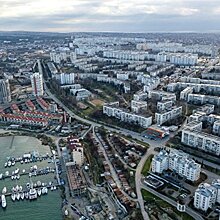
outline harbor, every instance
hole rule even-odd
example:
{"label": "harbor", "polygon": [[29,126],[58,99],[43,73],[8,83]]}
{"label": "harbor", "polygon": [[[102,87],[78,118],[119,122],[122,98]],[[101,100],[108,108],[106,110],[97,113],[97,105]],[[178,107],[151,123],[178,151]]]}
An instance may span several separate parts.
{"label": "harbor", "polygon": [[[61,202],[59,186],[60,181],[59,178],[57,166],[58,160],[56,159],[55,152],[51,152],[50,148],[41,144],[39,139],[28,137],[13,136],[9,137],[0,137],[0,146],[2,153],[0,157],[0,219],[8,220],[12,218],[13,215],[17,216],[17,212],[20,213],[23,219],[30,219],[30,214],[32,219],[39,219],[37,216],[42,214],[38,209],[42,209],[44,214],[41,219],[48,219],[48,214],[54,217],[52,219],[62,219],[61,208]],[[33,207],[33,211],[30,213],[25,213],[26,207]],[[19,209],[14,212],[15,207],[19,207]],[[36,218],[33,214],[36,210]]]}

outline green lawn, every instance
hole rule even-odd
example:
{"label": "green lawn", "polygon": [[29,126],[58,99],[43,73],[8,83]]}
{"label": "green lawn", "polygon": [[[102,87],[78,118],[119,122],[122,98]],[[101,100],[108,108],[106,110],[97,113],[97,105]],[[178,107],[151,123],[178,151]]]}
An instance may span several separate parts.
{"label": "green lawn", "polygon": [[149,171],[152,159],[154,155],[151,154],[146,161],[143,168],[141,173],[145,176],[146,176]]}

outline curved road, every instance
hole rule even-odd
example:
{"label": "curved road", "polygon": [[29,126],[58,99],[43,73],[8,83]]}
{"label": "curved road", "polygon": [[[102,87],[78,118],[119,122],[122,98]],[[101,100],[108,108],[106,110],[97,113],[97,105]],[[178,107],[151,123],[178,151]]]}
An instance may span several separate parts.
{"label": "curved road", "polygon": [[[162,140],[158,140],[156,141],[145,138],[139,133],[135,132],[125,129],[117,127],[113,128],[101,123],[90,121],[75,114],[58,99],[52,94],[46,86],[46,83],[45,86],[45,90],[49,97],[52,99],[58,104],[72,117],[78,120],[87,124],[89,124],[93,127],[103,127],[108,130],[114,132],[122,134],[126,136],[129,135],[133,138],[142,141],[149,144],[150,147],[148,148],[147,153],[143,156],[136,169],[135,178],[137,196],[137,200],[139,203],[144,220],[149,220],[149,218],[148,214],[145,209],[144,204],[143,198],[141,193],[141,189],[146,187],[142,184],[141,179],[142,177],[141,172],[143,168],[145,162],[150,155],[155,153],[154,149],[156,148],[154,147],[159,147],[164,146],[168,139],[168,138]],[[197,220],[203,220],[203,218],[197,213],[191,209],[190,210],[187,206],[186,211],[187,213]],[[172,200],[169,202],[170,199],[168,197],[164,197],[164,200],[168,202],[172,205],[176,206],[175,202]],[[148,191],[152,192],[154,191],[150,188],[146,188],[148,189]],[[157,192],[159,197],[163,198],[162,194],[160,194]],[[172,135],[173,136],[174,136],[176,132]]]}

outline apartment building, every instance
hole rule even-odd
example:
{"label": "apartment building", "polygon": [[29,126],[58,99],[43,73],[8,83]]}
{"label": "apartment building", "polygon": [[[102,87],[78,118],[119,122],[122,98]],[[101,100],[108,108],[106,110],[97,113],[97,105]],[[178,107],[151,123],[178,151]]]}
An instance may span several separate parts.
{"label": "apartment building", "polygon": [[103,107],[103,114],[105,114],[110,117],[114,117],[124,122],[125,122],[141,126],[141,127],[145,128],[149,127],[152,123],[152,118],[151,116],[147,116],[131,112],[127,111],[129,110],[119,108],[119,102],[115,102],[113,103],[105,104]]}
{"label": "apartment building", "polygon": [[169,166],[169,155],[167,151],[163,150],[161,150],[156,156],[155,154],[152,160],[151,166],[152,168],[152,172],[160,174],[163,173],[164,170],[168,170]]}
{"label": "apartment building", "polygon": [[213,134],[220,136],[220,120],[216,121],[215,121],[213,125],[213,131],[212,129]]}
{"label": "apartment building", "polygon": [[194,110],[193,109],[193,113],[202,112],[206,114],[207,115],[208,115],[214,112],[215,106],[211,104],[208,104],[200,106]]}
{"label": "apartment building", "polygon": [[0,103],[7,103],[11,101],[11,96],[10,87],[9,80],[7,79],[0,79]]}
{"label": "apartment building", "polygon": [[206,212],[209,208],[212,208],[216,201],[217,197],[217,190],[214,186],[207,183],[201,183],[196,190],[194,196],[194,207],[201,210]]}
{"label": "apartment building", "polygon": [[182,132],[181,142],[186,145],[192,147],[200,149],[210,153],[212,153],[219,156],[220,154],[220,137],[205,133],[204,132],[187,127],[183,129]]}
{"label": "apartment building", "polygon": [[220,179],[216,179],[212,181],[212,186],[216,188],[217,192],[216,198],[216,202],[220,204]]}
{"label": "apartment building", "polygon": [[190,159],[188,154],[181,152],[183,151],[171,150],[169,154],[166,150],[163,150],[153,157],[152,162],[152,172],[161,174],[163,171],[168,170],[174,171],[178,174],[193,182],[198,180],[200,176],[201,169],[201,165],[197,163],[193,160],[191,158]]}
{"label": "apartment building", "polygon": [[161,101],[157,102],[157,109],[158,111],[162,111],[171,109],[173,105],[173,101],[171,100],[164,100],[166,101]]}
{"label": "apartment building", "polygon": [[127,73],[117,73],[117,79],[122,80],[128,80],[129,78],[129,74]]}
{"label": "apartment building", "polygon": [[182,106],[178,107],[173,107],[169,110],[166,110],[159,113],[155,113],[155,120],[158,125],[161,125],[166,122],[176,118],[182,115]]}
{"label": "apartment building", "polygon": [[136,113],[147,112],[147,106],[148,108],[147,102],[143,101],[138,101],[132,100],[131,103],[131,111]]}
{"label": "apartment building", "polygon": [[176,101],[176,95],[173,93],[166,92],[161,90],[151,90],[153,91],[149,91],[148,95],[148,99],[149,98],[156,101],[160,101],[169,100]]}
{"label": "apartment building", "polygon": [[188,97],[187,102],[192,103],[198,105],[208,104],[212,104],[216,106],[220,106],[220,97],[218,96],[210,96],[206,95],[194,94],[189,94]]}
{"label": "apartment building", "polygon": [[181,90],[180,96],[180,100],[183,100],[187,101],[188,97],[188,95],[193,93],[193,88],[191,87],[186,87],[182,92]]}
{"label": "apartment building", "polygon": [[60,76],[60,84],[63,85],[74,84],[75,80],[75,74],[73,73],[61,73]]}
{"label": "apartment building", "polygon": [[67,138],[68,146],[68,147],[71,151],[72,158],[74,165],[78,165],[80,168],[84,163],[84,150],[82,144],[83,143],[80,143],[79,139],[72,136],[71,136]]}
{"label": "apartment building", "polygon": [[35,73],[30,76],[32,88],[33,94],[35,96],[43,96],[44,92],[43,83],[43,76],[39,73],[37,72]]}

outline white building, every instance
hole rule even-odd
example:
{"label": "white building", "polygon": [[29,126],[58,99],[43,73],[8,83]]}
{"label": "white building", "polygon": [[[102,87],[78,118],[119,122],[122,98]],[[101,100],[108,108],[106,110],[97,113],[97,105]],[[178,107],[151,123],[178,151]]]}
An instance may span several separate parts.
{"label": "white building", "polygon": [[80,140],[71,136],[67,138],[68,142],[69,148],[71,151],[72,159],[74,164],[79,166],[81,167],[83,165],[84,161],[84,152],[82,144],[78,141]]}
{"label": "white building", "polygon": [[199,130],[192,129],[188,127],[182,130],[182,134],[181,141],[182,143],[188,146],[200,149],[214,154],[219,156],[220,154],[220,137],[205,133]]}
{"label": "white building", "polygon": [[193,93],[193,88],[192,87],[188,87],[186,88],[182,91],[181,91],[180,95],[180,99],[183,100],[187,101],[188,97],[188,95]]}
{"label": "white building", "polygon": [[207,208],[212,208],[216,201],[216,197],[217,191],[215,187],[207,183],[201,183],[195,192],[194,197],[194,207],[201,210],[206,212],[209,209]]}
{"label": "white building", "polygon": [[43,83],[43,76],[39,73],[37,72],[35,73],[30,76],[32,88],[33,94],[35,96],[43,96],[44,92]]}
{"label": "white building", "polygon": [[137,113],[129,112],[125,109],[123,109],[119,108],[119,102],[113,102],[115,103],[105,104],[103,107],[103,114],[105,114],[109,116],[110,117],[114,117],[124,122],[125,122],[141,126],[141,127],[145,128],[149,127],[152,123],[152,117],[138,114]]}
{"label": "white building", "polygon": [[215,121],[213,125],[213,133],[216,135],[220,136],[220,120],[216,121]]}
{"label": "white building", "polygon": [[142,101],[138,101],[132,100],[131,103],[131,108],[132,112],[138,113],[145,112],[143,111],[147,112],[147,105],[148,107],[147,102]]}
{"label": "white building", "polygon": [[155,120],[158,125],[161,125],[166,122],[176,118],[182,115],[182,106],[178,107],[174,107],[169,110],[158,113],[155,113]]}
{"label": "white building", "polygon": [[163,171],[168,169],[169,167],[169,155],[167,151],[163,150],[161,150],[158,154],[153,157],[151,167],[152,165],[152,172],[161,174]]}
{"label": "white building", "polygon": [[174,171],[179,175],[184,177],[188,180],[192,181],[193,182],[198,180],[200,176],[201,169],[201,165],[197,163],[189,157],[189,155],[180,151],[175,150],[171,150],[169,154],[166,150],[163,150],[153,157],[152,162],[152,172],[161,174],[164,170],[168,170]]}
{"label": "white building", "polygon": [[212,186],[216,188],[217,191],[216,192],[217,196],[216,194],[216,202],[220,204],[220,179],[215,179],[214,181],[213,179]]}
{"label": "white building", "polygon": [[169,100],[176,101],[176,97],[175,93],[171,93],[160,90],[151,90],[153,91],[149,91],[148,95],[148,99],[149,98],[153,100],[159,101],[163,100],[161,101]]}
{"label": "white building", "polygon": [[171,100],[164,100],[166,101],[161,101],[157,102],[157,109],[160,113],[160,111],[168,110],[172,108],[174,102]]}
{"label": "white building", "polygon": [[77,101],[85,100],[86,99],[90,99],[88,98],[92,97],[92,93],[86,89],[82,88],[78,88],[80,89],[72,89],[70,90],[71,94],[73,94],[76,98]]}
{"label": "white building", "polygon": [[9,80],[7,79],[0,79],[0,103],[7,103],[11,101],[11,96],[10,87]]}
{"label": "white building", "polygon": [[61,85],[63,85],[74,84],[75,80],[75,74],[73,73],[61,73],[60,76],[60,81]]}

